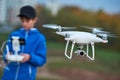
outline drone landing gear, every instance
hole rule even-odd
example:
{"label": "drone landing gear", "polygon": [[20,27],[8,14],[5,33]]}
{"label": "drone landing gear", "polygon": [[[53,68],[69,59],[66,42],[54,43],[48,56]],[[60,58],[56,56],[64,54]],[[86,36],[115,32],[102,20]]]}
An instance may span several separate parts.
{"label": "drone landing gear", "polygon": [[89,53],[89,44],[87,44],[87,50],[86,55],[90,60],[94,60],[95,51],[94,47],[94,43],[91,43],[92,51],[92,56],[93,57],[89,56],[88,51]]}
{"label": "drone landing gear", "polygon": [[73,49],[75,45],[75,42],[73,40],[71,50],[70,52],[70,55],[67,54],[67,52],[68,46],[70,41],[68,39],[67,41],[65,51],[65,56],[69,59],[73,58],[72,57]]}
{"label": "drone landing gear", "polygon": [[[86,53],[83,49],[83,45],[81,45],[79,46],[77,51],[74,52],[78,55],[84,56],[85,54],[87,58],[88,57],[90,60],[94,60],[94,53],[95,53],[94,49],[95,51],[94,47],[94,43],[91,43],[92,51],[92,56],[89,56],[88,51],[89,53],[89,44],[87,44],[86,49]],[[73,49],[75,45],[75,41],[72,42],[72,47],[71,48],[70,55],[67,54],[69,42],[70,42],[68,39],[66,44],[65,51],[65,56],[69,59],[73,58],[72,57],[73,51]]]}

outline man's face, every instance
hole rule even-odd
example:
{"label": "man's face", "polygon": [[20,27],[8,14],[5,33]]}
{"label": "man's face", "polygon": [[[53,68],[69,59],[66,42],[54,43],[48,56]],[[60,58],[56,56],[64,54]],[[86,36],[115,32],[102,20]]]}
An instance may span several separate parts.
{"label": "man's face", "polygon": [[33,28],[36,21],[36,18],[32,19],[27,18],[23,17],[20,18],[21,22],[22,25],[25,30],[29,30],[29,29]]}

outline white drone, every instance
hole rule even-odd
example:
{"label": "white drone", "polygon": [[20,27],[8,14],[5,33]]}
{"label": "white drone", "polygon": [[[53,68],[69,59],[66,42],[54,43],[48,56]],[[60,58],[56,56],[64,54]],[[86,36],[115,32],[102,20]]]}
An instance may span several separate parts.
{"label": "white drone", "polygon": [[[53,24],[44,24],[43,27],[46,28],[56,29],[59,31],[56,31],[56,34],[64,36],[66,38],[64,38],[67,42],[66,41],[65,53],[64,53],[67,58],[70,59],[72,58],[73,50],[76,42],[77,45],[78,43],[78,50],[75,51],[75,53],[82,56],[82,55],[86,55],[86,58],[87,56],[90,60],[94,60],[95,58],[95,52],[94,43],[106,43],[108,42],[107,38],[108,36],[112,36],[112,35],[108,33],[110,32],[103,31],[99,28],[93,28],[85,26],[81,26],[87,28],[92,29],[92,33],[79,31],[62,31],[62,29],[75,29],[72,27],[63,27]],[[70,40],[72,43],[72,45],[71,50],[69,56],[67,52],[68,52],[68,47]],[[89,44],[91,45],[92,49],[92,56],[91,56],[87,53],[89,53]],[[83,46],[86,45],[86,50],[87,51],[83,50]]]}

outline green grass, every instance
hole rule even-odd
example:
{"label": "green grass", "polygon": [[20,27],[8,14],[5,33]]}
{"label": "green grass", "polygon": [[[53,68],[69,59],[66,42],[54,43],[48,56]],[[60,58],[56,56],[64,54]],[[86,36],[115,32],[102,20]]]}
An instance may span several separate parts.
{"label": "green grass", "polygon": [[51,41],[47,41],[47,47],[51,49],[51,48],[56,49],[64,49],[64,48],[66,44],[66,42],[62,43],[64,42],[57,42]]}
{"label": "green grass", "polygon": [[7,33],[2,34],[4,33],[0,33],[0,48],[2,44],[6,39],[7,41],[9,34]]}
{"label": "green grass", "polygon": [[0,40],[6,40],[8,38],[9,34],[10,33],[0,33]]}

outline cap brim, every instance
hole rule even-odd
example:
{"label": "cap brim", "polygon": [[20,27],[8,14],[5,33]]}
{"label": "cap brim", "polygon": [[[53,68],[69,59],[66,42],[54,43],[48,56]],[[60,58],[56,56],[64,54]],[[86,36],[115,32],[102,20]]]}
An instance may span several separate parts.
{"label": "cap brim", "polygon": [[17,17],[24,17],[22,16],[29,18],[33,18],[28,14],[24,14],[26,13],[22,14],[18,14]]}

